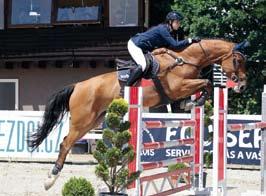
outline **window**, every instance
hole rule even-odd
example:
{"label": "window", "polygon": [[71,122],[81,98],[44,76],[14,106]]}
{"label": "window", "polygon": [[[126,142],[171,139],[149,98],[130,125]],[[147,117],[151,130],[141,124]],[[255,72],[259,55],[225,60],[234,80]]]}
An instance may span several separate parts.
{"label": "window", "polygon": [[86,21],[100,21],[101,9],[101,0],[58,0],[56,6],[56,15],[57,13],[56,20],[58,22],[68,22],[79,21],[77,22]]}
{"label": "window", "polygon": [[1,95],[0,104],[0,110],[18,110],[18,80],[16,79],[0,79],[0,97]]}
{"label": "window", "polygon": [[138,24],[138,0],[110,0],[109,11],[109,20],[110,18],[109,24],[114,27],[117,26],[137,26]]}
{"label": "window", "polygon": [[0,29],[4,29],[4,0],[0,0]]}
{"label": "window", "polygon": [[43,24],[50,24],[51,22],[51,1],[53,0],[12,0],[11,3],[11,25],[24,25]]}

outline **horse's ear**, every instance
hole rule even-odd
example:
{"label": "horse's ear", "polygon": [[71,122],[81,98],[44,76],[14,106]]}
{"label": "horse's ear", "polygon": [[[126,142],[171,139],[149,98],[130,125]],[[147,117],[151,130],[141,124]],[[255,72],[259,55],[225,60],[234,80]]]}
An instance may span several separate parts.
{"label": "horse's ear", "polygon": [[247,40],[244,40],[244,41],[240,43],[235,45],[234,50],[235,51],[240,51],[240,52],[244,50],[251,45],[250,44]]}

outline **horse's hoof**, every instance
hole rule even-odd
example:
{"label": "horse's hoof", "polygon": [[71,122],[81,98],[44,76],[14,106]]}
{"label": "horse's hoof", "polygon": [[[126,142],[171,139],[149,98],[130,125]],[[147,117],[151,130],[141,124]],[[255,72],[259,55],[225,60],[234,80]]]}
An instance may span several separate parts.
{"label": "horse's hoof", "polygon": [[193,102],[188,102],[185,107],[185,111],[189,111],[190,110],[194,107],[195,107],[196,104]]}
{"label": "horse's hoof", "polygon": [[59,173],[56,175],[54,175],[49,172],[48,175],[48,177],[44,183],[44,187],[46,191],[51,188],[54,184],[57,178],[59,177]]}
{"label": "horse's hoof", "polygon": [[52,179],[47,179],[44,183],[44,187],[46,191],[48,190],[53,186],[54,182],[52,182]]}
{"label": "horse's hoof", "polygon": [[180,102],[180,109],[185,109],[186,104],[186,100],[184,100]]}

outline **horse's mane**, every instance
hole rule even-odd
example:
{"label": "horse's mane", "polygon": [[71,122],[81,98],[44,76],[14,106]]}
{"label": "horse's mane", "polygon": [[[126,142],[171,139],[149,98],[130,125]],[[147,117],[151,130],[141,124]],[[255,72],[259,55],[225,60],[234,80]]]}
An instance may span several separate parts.
{"label": "horse's mane", "polygon": [[200,39],[205,40],[217,40],[224,41],[230,43],[234,43],[232,41],[225,38],[215,37],[205,37]]}
{"label": "horse's mane", "polygon": [[[200,40],[205,41],[221,41],[231,45],[232,46],[236,45],[235,44],[235,43],[231,41],[224,38],[210,37],[206,37],[208,38],[203,38]],[[170,50],[177,53],[180,53],[186,50],[190,50],[190,46],[177,50],[173,49],[168,49]],[[158,48],[160,49],[154,49],[156,50],[154,51],[159,50],[165,51],[165,48]],[[153,54],[161,54],[160,52],[158,53],[153,51]]]}
{"label": "horse's mane", "polygon": [[[234,46],[235,43],[231,41],[224,38],[210,37],[206,37],[208,38],[203,38],[200,40],[205,41],[221,41],[225,42],[229,44],[233,44]],[[189,47],[186,47],[180,50],[172,50],[176,52],[181,52],[187,49]]]}

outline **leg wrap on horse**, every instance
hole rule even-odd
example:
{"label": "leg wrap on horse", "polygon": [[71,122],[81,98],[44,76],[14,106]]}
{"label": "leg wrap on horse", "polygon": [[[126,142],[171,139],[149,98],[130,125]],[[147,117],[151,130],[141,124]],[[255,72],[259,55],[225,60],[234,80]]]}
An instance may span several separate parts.
{"label": "leg wrap on horse", "polygon": [[196,106],[200,106],[204,105],[206,100],[208,99],[209,95],[208,91],[204,89],[203,90],[201,95],[196,101]]}
{"label": "leg wrap on horse", "polygon": [[62,169],[62,166],[58,165],[60,164],[55,163],[54,168],[53,166],[52,173],[53,175],[57,175]]}

